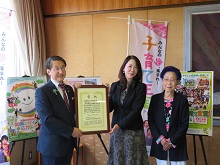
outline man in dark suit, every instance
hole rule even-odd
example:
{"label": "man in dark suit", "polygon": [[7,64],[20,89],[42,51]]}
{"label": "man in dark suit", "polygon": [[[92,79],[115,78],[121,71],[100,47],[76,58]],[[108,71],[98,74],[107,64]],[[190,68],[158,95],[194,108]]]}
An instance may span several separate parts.
{"label": "man in dark suit", "polygon": [[[80,129],[76,128],[74,114],[75,114],[74,107],[74,93],[72,87],[63,83],[63,81],[66,75],[66,61],[62,58],[58,56],[52,56],[47,59],[46,64],[46,69],[47,73],[50,77],[50,80],[44,85],[36,90],[36,95],[35,93],[36,101],[36,108],[41,120],[41,124],[40,133],[37,146],[38,151],[42,154],[43,165],[70,165],[74,147],[76,148],[76,137],[82,136]],[[60,84],[64,85],[64,90],[60,86]]]}

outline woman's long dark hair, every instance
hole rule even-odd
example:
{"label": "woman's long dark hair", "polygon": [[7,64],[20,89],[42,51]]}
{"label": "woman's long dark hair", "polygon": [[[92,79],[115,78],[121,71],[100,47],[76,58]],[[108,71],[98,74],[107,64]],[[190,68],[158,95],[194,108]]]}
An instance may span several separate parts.
{"label": "woman's long dark hair", "polygon": [[138,81],[142,82],[142,69],[140,61],[136,56],[132,55],[128,55],[125,59],[119,71],[118,76],[120,84],[120,85],[123,90],[127,88],[127,80],[125,76],[125,73],[123,71],[125,67],[125,66],[128,62],[128,61],[132,59],[135,60],[137,68],[138,71],[136,76],[133,78],[131,84],[132,88],[134,88],[138,82]]}

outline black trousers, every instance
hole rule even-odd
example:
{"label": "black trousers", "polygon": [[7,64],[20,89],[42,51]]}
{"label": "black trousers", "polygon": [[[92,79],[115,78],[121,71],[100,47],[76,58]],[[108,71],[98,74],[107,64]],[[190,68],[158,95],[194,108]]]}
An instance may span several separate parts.
{"label": "black trousers", "polygon": [[42,157],[42,165],[70,165],[73,154],[74,145],[72,145],[74,144],[70,145],[68,150],[67,154],[66,154],[62,157],[53,157],[42,154],[41,153]]}
{"label": "black trousers", "polygon": [[70,151],[69,153],[62,157],[52,157],[44,155],[42,155],[42,165],[70,165],[73,153],[73,150],[72,152]]}

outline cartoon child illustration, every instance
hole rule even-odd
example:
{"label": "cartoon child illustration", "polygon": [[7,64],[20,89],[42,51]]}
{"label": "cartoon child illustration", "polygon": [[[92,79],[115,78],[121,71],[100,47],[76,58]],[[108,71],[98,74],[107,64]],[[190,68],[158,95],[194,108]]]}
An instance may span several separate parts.
{"label": "cartoon child illustration", "polygon": [[7,162],[10,161],[9,145],[8,140],[8,136],[7,135],[3,135],[1,138],[3,152],[5,156],[5,159]]}
{"label": "cartoon child illustration", "polygon": [[148,123],[147,119],[145,122],[144,120],[144,128],[146,143],[146,148],[148,156],[150,155],[151,146],[152,142],[152,137],[153,139]]}
{"label": "cartoon child illustration", "polygon": [[40,122],[40,118],[39,115],[35,114],[36,122],[35,123],[36,127],[35,125],[37,134],[39,137],[41,124]]}
{"label": "cartoon child illustration", "polygon": [[146,143],[147,146],[151,146],[152,142],[152,136],[149,126],[147,129]]}
{"label": "cartoon child illustration", "polygon": [[35,89],[39,88],[38,87],[36,81],[33,81],[32,84],[33,84]]}
{"label": "cartoon child illustration", "polygon": [[5,161],[5,156],[3,151],[2,144],[1,140],[0,139],[0,163],[4,163]]}
{"label": "cartoon child illustration", "polygon": [[9,107],[13,107],[17,106],[17,100],[18,98],[13,96],[12,97],[10,93],[6,93],[8,94],[7,98],[7,102]]}

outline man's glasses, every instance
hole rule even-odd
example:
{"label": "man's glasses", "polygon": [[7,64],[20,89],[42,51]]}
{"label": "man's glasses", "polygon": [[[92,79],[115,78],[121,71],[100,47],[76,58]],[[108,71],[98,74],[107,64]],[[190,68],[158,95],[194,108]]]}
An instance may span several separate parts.
{"label": "man's glasses", "polygon": [[58,67],[54,67],[54,69],[52,69],[56,72],[59,72],[61,69],[61,71],[65,71],[67,69],[64,67],[60,68]]}

